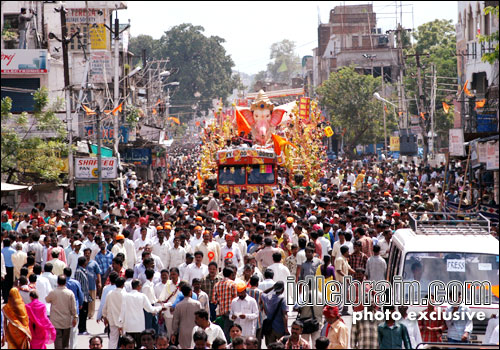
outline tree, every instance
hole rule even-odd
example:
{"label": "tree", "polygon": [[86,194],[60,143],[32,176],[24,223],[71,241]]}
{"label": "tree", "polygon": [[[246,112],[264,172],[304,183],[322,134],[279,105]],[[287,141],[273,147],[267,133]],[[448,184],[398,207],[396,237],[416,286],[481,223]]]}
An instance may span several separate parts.
{"label": "tree", "polygon": [[[344,141],[346,146],[346,152],[351,154],[356,144],[363,144],[374,143],[383,138],[384,133],[383,126],[383,110],[381,102],[373,98],[373,94],[381,89],[381,77],[374,78],[372,75],[363,75],[356,72],[354,66],[340,68],[339,71],[331,73],[329,79],[322,84],[317,90],[320,97],[321,104],[326,107],[331,116],[331,121],[332,125],[341,129],[345,129]],[[388,133],[395,128],[394,116],[390,114],[387,117],[387,131]]]}
{"label": "tree", "polygon": [[146,59],[150,61],[155,58],[155,52],[157,49],[159,40],[155,40],[149,35],[143,35],[141,34],[136,37],[132,37],[129,43],[128,50],[134,54],[133,58],[132,63],[134,67],[138,65],[142,66],[142,57],[143,49],[147,50],[146,51]]}
{"label": "tree", "polygon": [[280,42],[272,44],[270,58],[272,62],[268,63],[267,70],[271,78],[275,82],[290,84],[293,77],[300,73],[301,65],[299,56],[295,54],[295,42],[285,39]]}
{"label": "tree", "polygon": [[[478,35],[479,39],[481,43],[491,42],[495,43],[494,51],[492,52],[485,53],[482,58],[482,62],[487,62],[493,64],[499,60],[499,30],[489,35],[481,35],[483,34]],[[496,17],[498,22],[499,12],[499,6],[494,7],[489,6],[484,9],[486,15],[490,14]]]}
{"label": "tree", "polygon": [[[193,110],[208,110],[212,108],[212,100],[220,98],[226,99],[237,86],[238,80],[232,75],[233,60],[226,52],[222,44],[225,40],[217,36],[205,37],[203,27],[190,24],[181,24],[170,29],[160,38],[153,53],[154,58],[159,59],[169,58],[169,63],[175,72],[169,78],[180,83],[172,94],[170,110],[172,114],[179,114],[183,120],[183,115],[192,115]],[[174,107],[177,105],[182,107]]]}
{"label": "tree", "polygon": [[[16,115],[11,114],[12,100],[8,95],[1,100],[1,125],[2,129],[1,142],[1,174],[8,174],[7,182],[13,181],[32,182],[48,181],[60,182],[64,163],[61,157],[67,155],[68,146],[64,139],[66,135],[65,124],[57,117],[56,112],[63,107],[63,102],[60,98],[49,104],[47,88],[41,88],[32,95],[35,102],[33,115],[29,116],[26,112]],[[44,131],[55,135],[50,139],[43,139],[38,135]]]}
{"label": "tree", "polygon": [[[424,114],[425,120],[419,117],[424,136],[424,153],[427,154],[428,141],[427,136],[431,128],[429,113],[431,89],[431,64],[436,64],[436,76],[448,78],[439,78],[437,83],[436,100],[436,109],[434,114],[435,126],[435,131],[439,136],[440,142],[446,142],[448,135],[448,130],[452,127],[453,119],[453,114],[444,112],[440,107],[443,101],[450,105],[455,95],[453,84],[457,83],[456,34],[455,27],[451,20],[437,20],[420,25],[412,35],[417,42],[404,53],[408,56],[406,63],[406,72],[405,87],[408,99],[412,101],[419,98],[419,92],[417,82],[417,64],[415,54],[420,55],[421,75],[425,98],[424,102],[425,106]],[[411,115],[420,116],[416,103],[409,103],[409,111]]]}

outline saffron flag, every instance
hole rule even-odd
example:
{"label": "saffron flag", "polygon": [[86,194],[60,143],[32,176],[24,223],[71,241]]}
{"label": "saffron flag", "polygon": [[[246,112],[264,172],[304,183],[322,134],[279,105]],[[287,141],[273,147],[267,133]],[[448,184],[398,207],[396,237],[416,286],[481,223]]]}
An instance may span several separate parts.
{"label": "saffron flag", "polygon": [[97,113],[86,106],[82,104],[82,106],[86,113],[86,115],[94,115]]}
{"label": "saffron flag", "polygon": [[486,102],[486,99],[481,99],[483,100],[480,100],[475,103],[476,107],[476,109],[479,108],[483,108]]}
{"label": "saffron flag", "polygon": [[239,136],[241,132],[244,132],[244,134],[249,134],[251,130],[251,128],[248,122],[238,109],[234,109],[236,110],[236,121],[238,130],[238,134]]}
{"label": "saffron flag", "polygon": [[152,109],[152,114],[155,115],[157,114],[157,112],[155,108]]}
{"label": "saffron flag", "polygon": [[425,116],[423,112],[422,113],[421,111],[420,116],[423,120],[426,120]]}
{"label": "saffron flag", "polygon": [[124,103],[120,103],[116,108],[111,111],[112,114],[115,115],[116,115],[117,112],[122,112],[122,104]]}
{"label": "saffron flag", "polygon": [[275,153],[279,156],[283,147],[288,144],[289,145],[295,148],[296,148],[296,146],[287,140],[277,135],[273,134],[272,135],[272,141],[273,139]]}
{"label": "saffron flag", "polygon": [[388,112],[388,109],[386,105],[384,103],[384,108],[385,112]]}
{"label": "saffron flag", "polygon": [[180,125],[180,122],[178,118],[173,117],[169,117],[168,120],[170,120],[174,122],[179,125]]}
{"label": "saffron flag", "polygon": [[449,107],[450,107],[447,103],[443,102],[442,103],[443,109],[445,113],[448,113],[449,111]]}
{"label": "saffron flag", "polygon": [[465,81],[467,82],[465,82],[463,90],[468,97],[470,97],[475,96],[468,90],[467,86],[468,84],[468,80]]}

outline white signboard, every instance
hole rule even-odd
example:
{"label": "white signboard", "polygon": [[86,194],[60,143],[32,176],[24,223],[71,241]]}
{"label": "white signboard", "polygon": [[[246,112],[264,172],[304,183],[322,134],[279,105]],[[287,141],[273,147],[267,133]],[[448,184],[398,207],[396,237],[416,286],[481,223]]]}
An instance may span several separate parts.
{"label": "white signboard", "polygon": [[464,139],[463,130],[461,129],[450,129],[449,132],[449,151],[451,156],[461,156],[461,157],[465,156]]}
{"label": "white signboard", "polygon": [[499,168],[499,156],[498,141],[494,141],[492,142],[487,142],[487,154],[486,169],[489,170],[498,170]]}
{"label": "white signboard", "polygon": [[477,146],[479,161],[481,163],[486,163],[487,161],[487,143],[481,142],[477,144]]}
{"label": "white signboard", "polygon": [[[76,158],[75,163],[75,179],[98,179],[98,163],[97,158]],[[102,179],[115,179],[117,176],[117,162],[116,158],[112,157],[101,158],[101,163]]]}
{"label": "white signboard", "polygon": [[27,73],[31,74],[48,73],[49,69],[49,62],[47,56],[48,55],[47,50],[33,50],[11,49],[2,49],[1,54],[1,74],[20,74]]}
{"label": "white signboard", "polygon": [[93,51],[90,56],[90,65],[91,83],[110,83],[112,80],[112,73],[113,75],[111,53],[107,51]]}
{"label": "white signboard", "polygon": [[449,259],[451,260],[447,260],[447,271],[450,272],[465,272],[466,270],[465,263],[466,265],[465,259]]}

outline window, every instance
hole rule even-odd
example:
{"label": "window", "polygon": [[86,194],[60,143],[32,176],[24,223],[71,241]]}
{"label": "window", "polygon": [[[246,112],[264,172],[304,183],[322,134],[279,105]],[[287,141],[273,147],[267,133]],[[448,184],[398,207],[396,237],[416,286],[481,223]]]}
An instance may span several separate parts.
{"label": "window", "polygon": [[[2,86],[1,94],[1,98],[8,96],[12,99],[12,112],[33,112],[34,108],[34,103],[33,96],[30,90],[35,90],[40,88],[40,79],[36,78],[25,78],[21,79],[17,78],[2,78],[1,82]],[[26,91],[21,90],[13,92],[3,88],[10,88],[8,87],[19,89],[26,89]]]}
{"label": "window", "polygon": [[17,29],[18,27],[18,18],[20,13],[16,13],[18,14],[4,14],[4,24],[3,28],[4,30],[13,29]]}
{"label": "window", "polygon": [[273,184],[275,181],[274,165],[270,164],[265,164],[261,165],[251,165],[248,176],[248,184]]}
{"label": "window", "polygon": [[219,175],[218,179],[220,185],[244,185],[246,182],[246,173],[245,166],[238,165],[234,166],[219,166]]}
{"label": "window", "polygon": [[[428,292],[427,287],[431,281],[438,280],[447,283],[454,280],[462,282],[469,281],[488,281],[493,285],[498,285],[499,281],[498,270],[499,266],[498,255],[473,253],[433,252],[418,252],[406,254],[404,266],[403,280],[408,281],[416,280],[420,282],[422,297]],[[492,302],[498,303],[498,297],[492,295]]]}

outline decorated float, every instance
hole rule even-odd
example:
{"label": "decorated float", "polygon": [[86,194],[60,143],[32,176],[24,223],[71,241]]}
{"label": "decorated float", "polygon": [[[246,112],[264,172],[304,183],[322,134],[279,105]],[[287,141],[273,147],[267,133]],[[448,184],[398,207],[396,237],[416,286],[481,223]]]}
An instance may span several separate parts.
{"label": "decorated float", "polygon": [[316,101],[303,97],[297,101],[277,106],[268,98],[265,92],[260,90],[251,106],[244,108],[233,105],[233,116],[222,116],[221,110],[216,122],[206,127],[201,134],[202,142],[201,164],[198,179],[204,191],[217,189],[221,194],[240,194],[242,189],[246,189],[247,193],[271,193],[279,187],[278,176],[286,178],[289,186],[304,188],[308,190],[317,190],[320,186],[319,180],[324,173],[323,163],[328,159],[321,139],[333,135],[331,127],[324,121]]}

